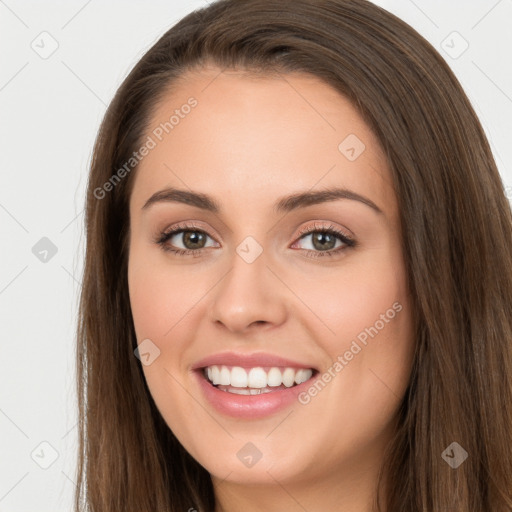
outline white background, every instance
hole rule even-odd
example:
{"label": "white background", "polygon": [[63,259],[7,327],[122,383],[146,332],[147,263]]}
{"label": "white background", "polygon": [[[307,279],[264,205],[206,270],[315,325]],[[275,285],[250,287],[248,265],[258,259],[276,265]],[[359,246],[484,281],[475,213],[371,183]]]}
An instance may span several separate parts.
{"label": "white background", "polygon": [[[0,512],[54,512],[71,510],[77,433],[74,388],[75,324],[84,245],[83,224],[84,195],[93,142],[106,107],[120,83],[142,54],[173,24],[193,9],[206,5],[205,0],[154,0],[150,2],[120,1],[102,2],[95,0],[48,2],[0,0],[0,164],[1,174],[0,197],[1,254],[0,267]],[[445,1],[441,0],[378,0],[378,4],[396,14],[425,36],[451,65],[470,98],[489,137],[508,194],[512,199],[512,75],[510,54],[512,49],[512,0]],[[44,263],[33,254],[32,247],[43,237],[50,239],[58,251]],[[460,57],[453,58],[465,42],[452,32],[457,31],[470,46]],[[58,43],[56,51],[44,60],[36,51],[48,51]]]}

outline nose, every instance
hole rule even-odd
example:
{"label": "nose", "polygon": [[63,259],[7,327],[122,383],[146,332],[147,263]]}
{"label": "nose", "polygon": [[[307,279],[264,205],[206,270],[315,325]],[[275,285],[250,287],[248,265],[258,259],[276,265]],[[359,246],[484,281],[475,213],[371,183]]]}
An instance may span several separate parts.
{"label": "nose", "polygon": [[287,314],[286,299],[286,287],[267,266],[267,259],[264,251],[251,264],[245,260],[234,250],[230,262],[231,268],[214,288],[211,295],[210,317],[213,322],[221,324],[230,331],[241,333],[260,325],[262,327],[278,326],[284,322]]}

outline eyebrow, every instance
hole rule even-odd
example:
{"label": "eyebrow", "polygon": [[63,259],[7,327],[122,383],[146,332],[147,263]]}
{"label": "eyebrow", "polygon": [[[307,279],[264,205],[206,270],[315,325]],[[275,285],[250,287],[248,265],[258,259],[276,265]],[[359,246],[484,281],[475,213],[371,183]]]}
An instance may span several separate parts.
{"label": "eyebrow", "polygon": [[[297,209],[326,202],[344,199],[359,201],[374,210],[375,212],[383,215],[383,211],[372,201],[366,197],[345,188],[332,188],[318,191],[308,191],[300,192],[280,198],[274,205],[274,211],[277,213],[290,212]],[[173,188],[167,188],[153,194],[145,203],[141,209],[146,209],[155,204],[161,202],[173,202],[182,203],[215,213],[220,213],[221,209],[220,205],[211,197],[206,194]]]}

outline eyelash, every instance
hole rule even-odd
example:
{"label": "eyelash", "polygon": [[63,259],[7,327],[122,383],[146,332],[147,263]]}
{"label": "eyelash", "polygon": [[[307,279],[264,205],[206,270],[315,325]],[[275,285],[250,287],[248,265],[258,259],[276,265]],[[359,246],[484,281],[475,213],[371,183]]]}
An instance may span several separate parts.
{"label": "eyelash", "polygon": [[[297,241],[309,234],[318,232],[333,235],[340,239],[345,245],[336,249],[332,249],[328,251],[318,251],[306,250],[308,257],[313,258],[329,256],[330,257],[336,255],[342,251],[356,246],[356,242],[341,231],[332,225],[320,228],[316,226],[305,228],[298,233]],[[165,231],[159,234],[155,242],[161,246],[164,251],[173,253],[179,256],[186,256],[191,255],[195,257],[201,256],[202,251],[207,248],[202,248],[193,250],[189,249],[176,249],[166,245],[166,242],[176,234],[183,232],[199,232],[207,236],[211,236],[203,230],[191,224],[187,225],[176,225],[171,231]]]}

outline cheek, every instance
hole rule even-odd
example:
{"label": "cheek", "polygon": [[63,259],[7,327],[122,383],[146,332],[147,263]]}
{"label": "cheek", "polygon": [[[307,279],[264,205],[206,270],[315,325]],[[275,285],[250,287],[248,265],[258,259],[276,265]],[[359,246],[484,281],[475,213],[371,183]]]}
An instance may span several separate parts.
{"label": "cheek", "polygon": [[[317,322],[315,341],[320,345],[333,363],[325,372],[326,392],[322,391],[322,397],[315,401],[320,410],[341,399],[344,403],[344,409],[331,414],[334,425],[345,414],[359,418],[361,426],[366,421],[381,419],[377,423],[386,421],[392,413],[408,384],[414,351],[412,312],[402,259],[398,251],[390,250],[372,254],[371,264],[363,258],[339,271],[339,275],[332,274],[329,279],[319,280],[312,286],[313,281],[300,292],[307,300],[308,307],[316,313],[323,325]],[[373,404],[371,410],[361,405]],[[304,403],[313,397],[304,396]]]}
{"label": "cheek", "polygon": [[[128,270],[128,281],[131,307],[138,344],[147,338],[158,347],[159,354],[151,364],[142,366],[147,385],[158,409],[176,436],[181,440],[185,440],[189,449],[193,446],[194,439],[198,436],[197,432],[191,436],[189,431],[191,427],[187,418],[195,402],[191,404],[190,395],[185,391],[182,362],[187,351],[194,328],[193,306],[205,292],[201,290],[200,284],[203,280],[196,273],[184,272],[177,266],[172,266],[161,256],[135,243],[131,246]],[[208,418],[203,415],[203,410],[194,410],[193,416],[207,422]]]}
{"label": "cheek", "polygon": [[374,332],[375,323],[379,332],[388,333],[398,327],[403,318],[409,315],[409,310],[404,314],[396,310],[406,309],[407,289],[404,267],[399,253],[385,248],[347,262],[328,273],[324,269],[311,274],[294,277],[294,290],[317,320],[315,330],[315,340],[320,342],[332,357],[347,349],[350,342],[358,337],[363,342],[368,334],[367,330]]}
{"label": "cheek", "polygon": [[186,272],[178,265],[171,265],[163,254],[135,246],[131,248],[128,270],[128,281],[131,307],[138,341],[147,338],[158,340],[171,335],[171,331],[175,330],[178,323],[186,319],[187,315],[198,301],[203,297],[208,289],[204,274],[200,272]]}

